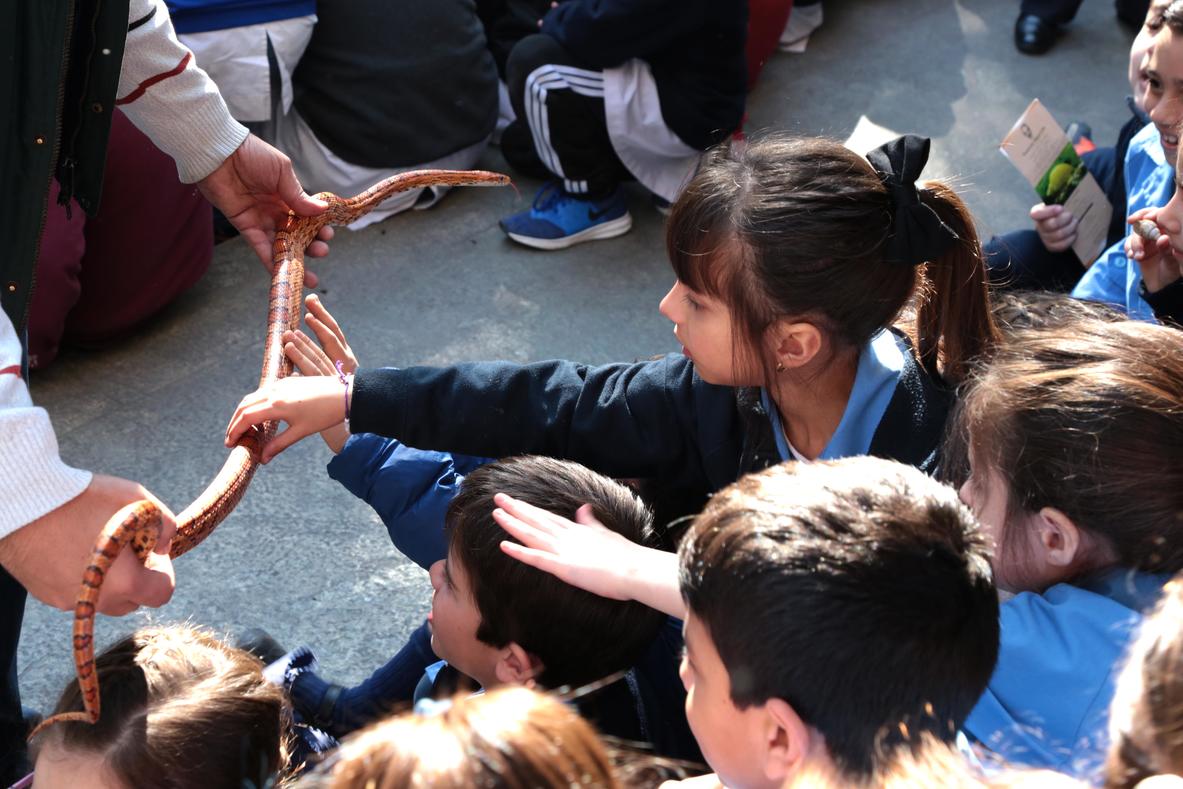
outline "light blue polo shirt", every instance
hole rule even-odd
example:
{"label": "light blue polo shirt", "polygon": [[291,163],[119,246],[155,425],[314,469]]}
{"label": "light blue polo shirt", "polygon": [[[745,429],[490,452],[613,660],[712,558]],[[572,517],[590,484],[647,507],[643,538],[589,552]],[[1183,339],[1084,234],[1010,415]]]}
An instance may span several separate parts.
{"label": "light blue polo shirt", "polygon": [[[1139,265],[1126,257],[1124,238],[1109,247],[1085,273],[1072,292],[1074,298],[1106,303],[1124,310],[1130,318],[1152,322],[1156,320],[1153,309],[1138,293],[1142,280]],[[1166,162],[1157,128],[1150,123],[1133,137],[1127,151],[1124,170],[1129,215],[1144,208],[1165,206],[1174,193],[1174,169]],[[1131,229],[1127,227],[1127,236]]]}
{"label": "light blue polo shirt", "polygon": [[1040,593],[1022,592],[1002,604],[1000,611],[1001,638],[998,661],[987,689],[962,727],[969,736],[1009,762],[1063,771],[1084,778],[1095,778],[1106,756],[1108,715],[1123,657],[1144,615],[1153,606],[1169,576],[1115,568],[1074,584],[1057,584]]}
{"label": "light blue polo shirt", "polygon": [[[874,436],[898,385],[908,351],[903,345],[903,341],[888,330],[880,330],[860,352],[854,384],[840,423],[817,460],[829,460],[868,454]],[[762,401],[771,421],[779,456],[784,460],[799,459],[793,452],[785,435],[781,418],[773,400],[765,388],[761,390]]]}

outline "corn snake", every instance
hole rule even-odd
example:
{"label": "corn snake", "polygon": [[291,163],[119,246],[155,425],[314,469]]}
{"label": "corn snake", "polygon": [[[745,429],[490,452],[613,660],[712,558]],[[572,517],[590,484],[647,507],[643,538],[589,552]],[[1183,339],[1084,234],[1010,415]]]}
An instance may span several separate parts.
{"label": "corn snake", "polygon": [[[369,212],[395,193],[431,186],[494,186],[510,184],[508,176],[486,171],[421,170],[396,174],[348,200],[326,192],[315,196],[329,205],[326,211],[314,217],[299,217],[290,212],[285,226],[276,233],[264,355],[259,386],[289,375],[292,367],[284,352],[283,334],[298,327],[303,308],[304,252],[325,225],[349,224]],[[127,505],[108,520],[99,535],[86,568],[74,611],[73,632],[73,657],[85,710],[61,713],[47,718],[28,735],[31,740],[52,723],[64,721],[98,722],[101,711],[99,679],[94,669],[94,618],[104,576],[122,550],[129,545],[142,562],[154,551],[161,531],[162,514],[156,505],[146,500]],[[245,433],[231,451],[221,470],[198,498],[176,517],[177,530],[169,549],[170,557],[177,558],[201,543],[239,503],[258,465],[263,447],[276,433],[277,423],[268,422]]]}

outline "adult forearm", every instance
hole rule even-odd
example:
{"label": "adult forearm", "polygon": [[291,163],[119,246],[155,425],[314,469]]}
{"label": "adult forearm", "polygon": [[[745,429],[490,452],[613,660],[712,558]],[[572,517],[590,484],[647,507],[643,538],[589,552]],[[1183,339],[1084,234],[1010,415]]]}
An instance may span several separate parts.
{"label": "adult forearm", "polygon": [[131,0],[129,16],[129,28],[116,103],[135,124],[176,161],[182,182],[193,183],[210,174],[236,150],[247,137],[248,130],[232,118],[216,86],[194,60],[192,53],[177,40],[163,0]]}

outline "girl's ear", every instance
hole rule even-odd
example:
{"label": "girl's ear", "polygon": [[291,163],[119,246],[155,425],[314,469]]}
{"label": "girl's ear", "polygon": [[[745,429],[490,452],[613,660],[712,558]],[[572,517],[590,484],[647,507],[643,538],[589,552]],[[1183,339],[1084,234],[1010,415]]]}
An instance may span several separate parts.
{"label": "girl's ear", "polygon": [[1044,507],[1036,514],[1036,527],[1040,545],[1043,551],[1045,564],[1063,568],[1070,568],[1082,557],[1082,533],[1073,521],[1062,511],[1053,507]]}
{"label": "girl's ear", "polygon": [[786,701],[771,697],[763,706],[764,714],[764,773],[769,780],[777,785],[788,785],[792,776],[798,774],[815,746],[813,739],[817,736]]}
{"label": "girl's ear", "polygon": [[813,324],[806,322],[777,321],[770,329],[772,343],[778,370],[801,368],[817,357],[823,342],[822,332]]}
{"label": "girl's ear", "polygon": [[500,651],[495,668],[495,676],[500,684],[524,684],[538,676],[544,669],[542,662],[535,656],[528,652],[515,642],[511,642]]}

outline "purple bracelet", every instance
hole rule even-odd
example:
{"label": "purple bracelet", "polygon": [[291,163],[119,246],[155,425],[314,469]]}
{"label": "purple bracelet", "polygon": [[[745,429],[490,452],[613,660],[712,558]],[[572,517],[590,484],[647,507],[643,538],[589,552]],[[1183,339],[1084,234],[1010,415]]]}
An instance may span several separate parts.
{"label": "purple bracelet", "polygon": [[346,374],[343,370],[343,362],[338,360],[335,365],[339,379],[345,387],[344,394],[344,403],[345,423],[348,428],[350,414],[349,389],[352,378],[352,374]]}

